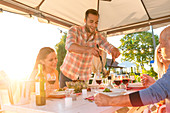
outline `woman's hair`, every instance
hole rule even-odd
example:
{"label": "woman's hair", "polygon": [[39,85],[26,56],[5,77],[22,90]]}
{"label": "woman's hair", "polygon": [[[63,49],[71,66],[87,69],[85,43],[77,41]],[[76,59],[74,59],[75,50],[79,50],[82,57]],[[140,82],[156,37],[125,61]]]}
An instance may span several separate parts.
{"label": "woman's hair", "polygon": [[154,71],[158,74],[158,78],[160,78],[163,74],[163,63],[160,62],[158,56],[158,54],[161,54],[157,52],[159,52],[159,46],[161,45],[158,45],[155,50],[154,63]]}
{"label": "woman's hair", "polygon": [[34,66],[34,70],[37,69],[38,69],[38,64],[43,64],[39,61],[46,59],[47,55],[48,55],[53,52],[55,52],[54,49],[53,49],[49,47],[44,47],[42,48],[41,48],[37,56],[36,61]]}

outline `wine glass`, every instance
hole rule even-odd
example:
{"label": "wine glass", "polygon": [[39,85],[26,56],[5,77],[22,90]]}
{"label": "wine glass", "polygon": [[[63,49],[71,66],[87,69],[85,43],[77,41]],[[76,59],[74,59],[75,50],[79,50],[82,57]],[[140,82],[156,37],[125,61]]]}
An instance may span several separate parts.
{"label": "wine glass", "polygon": [[116,77],[115,75],[114,82],[117,86],[119,89],[120,87],[121,82],[122,84],[122,76],[121,75],[117,75]]}
{"label": "wine glass", "polygon": [[96,76],[96,83],[99,84],[99,87],[102,82],[102,79],[100,75]]}
{"label": "wine glass", "polygon": [[101,83],[102,83],[102,79],[100,74],[100,70],[98,69],[96,73],[95,79],[97,84],[99,84],[99,88]]}
{"label": "wine glass", "polygon": [[129,80],[129,75],[127,74],[123,77],[122,81],[125,86],[126,90],[127,88],[127,86],[130,79]]}
{"label": "wine glass", "polygon": [[54,91],[54,84],[56,81],[56,75],[54,73],[50,74],[48,72],[47,77],[47,83],[48,81],[50,88],[49,86],[50,93],[53,89]]}
{"label": "wine glass", "polygon": [[47,80],[49,84],[54,84],[56,80],[56,77],[54,73],[52,74],[47,74]]}

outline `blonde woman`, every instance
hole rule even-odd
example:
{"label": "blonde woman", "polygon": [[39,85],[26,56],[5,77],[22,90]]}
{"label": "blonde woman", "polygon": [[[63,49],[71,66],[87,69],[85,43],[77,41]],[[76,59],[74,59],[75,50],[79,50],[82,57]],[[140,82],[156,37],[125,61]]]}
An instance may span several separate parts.
{"label": "blonde woman", "polygon": [[[30,77],[30,80],[35,80],[35,78],[38,72],[38,64],[42,64],[43,66],[43,72],[45,76],[46,80],[46,96],[48,97],[52,90],[53,91],[54,89],[58,89],[59,87],[59,82],[58,77],[59,79],[58,71],[56,70],[57,66],[57,61],[58,61],[56,53],[57,52],[53,51],[55,50],[49,47],[43,47],[45,48],[41,48],[37,56],[37,57],[34,68]],[[47,81],[47,77],[49,74],[55,76],[56,80],[54,84],[49,84]],[[53,85],[53,87],[51,87],[49,86]]]}
{"label": "blonde woman", "polygon": [[155,52],[154,61],[154,71],[157,72],[158,75],[158,79],[162,77],[162,76],[165,72],[165,70],[164,70],[162,61],[161,50],[160,46],[159,44],[156,48]]}

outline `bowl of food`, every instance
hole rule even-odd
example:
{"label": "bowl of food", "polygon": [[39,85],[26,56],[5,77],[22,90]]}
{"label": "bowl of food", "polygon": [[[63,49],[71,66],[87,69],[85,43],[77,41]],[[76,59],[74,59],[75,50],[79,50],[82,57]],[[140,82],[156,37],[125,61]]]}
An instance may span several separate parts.
{"label": "bowl of food", "polygon": [[65,95],[65,90],[67,89],[63,88],[58,88],[60,89],[55,89],[52,93],[52,94],[59,95]]}
{"label": "bowl of food", "polygon": [[105,92],[113,92],[108,88],[106,88],[102,91]]}
{"label": "bowl of food", "polygon": [[74,93],[78,93],[82,92],[82,89],[87,89],[87,83],[85,81],[79,80],[76,80],[67,82],[66,83],[67,88],[72,89],[74,89]]}

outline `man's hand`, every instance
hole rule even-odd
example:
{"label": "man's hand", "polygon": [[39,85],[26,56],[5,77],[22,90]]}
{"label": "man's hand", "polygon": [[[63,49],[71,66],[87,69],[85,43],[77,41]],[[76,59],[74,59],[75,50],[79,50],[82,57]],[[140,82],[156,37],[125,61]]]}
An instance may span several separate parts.
{"label": "man's hand", "polygon": [[148,87],[155,83],[155,81],[152,77],[145,74],[144,73],[142,78],[141,79],[143,80],[141,80],[144,87]]}
{"label": "man's hand", "polygon": [[113,50],[111,54],[112,54],[112,59],[115,63],[115,59],[119,57],[120,55],[119,49],[115,47],[111,50]]}
{"label": "man's hand", "polygon": [[111,106],[109,104],[110,98],[111,97],[106,95],[99,93],[95,95],[97,96],[94,97],[94,100],[98,107],[99,106]]}
{"label": "man's hand", "polygon": [[101,55],[101,50],[96,47],[89,47],[88,52],[89,53],[97,57],[99,57],[100,53]]}

